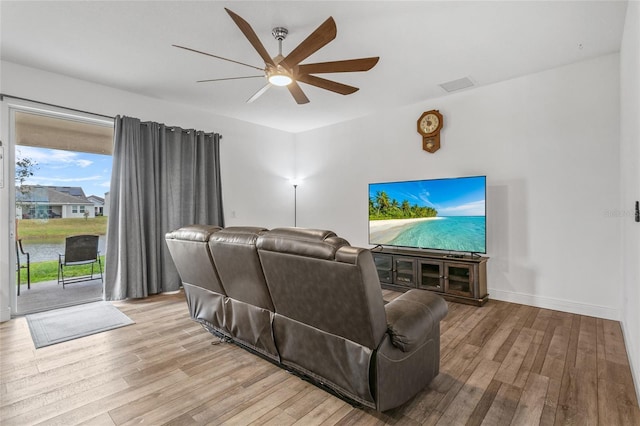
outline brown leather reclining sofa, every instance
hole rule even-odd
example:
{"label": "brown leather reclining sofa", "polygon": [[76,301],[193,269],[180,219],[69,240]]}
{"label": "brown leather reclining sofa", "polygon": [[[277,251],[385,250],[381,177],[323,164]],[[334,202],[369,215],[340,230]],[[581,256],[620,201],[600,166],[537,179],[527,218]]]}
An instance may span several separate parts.
{"label": "brown leather reclining sofa", "polygon": [[281,228],[270,230],[251,227],[231,227],[222,229],[214,226],[192,225],[168,233],[165,239],[182,280],[191,317],[216,335],[227,338],[316,383],[351,401],[382,411],[400,406],[425,387],[439,372],[440,342],[440,321],[448,312],[447,303],[438,296],[422,290],[411,290],[385,305],[372,255],[367,249],[353,247],[333,232],[299,228]]}

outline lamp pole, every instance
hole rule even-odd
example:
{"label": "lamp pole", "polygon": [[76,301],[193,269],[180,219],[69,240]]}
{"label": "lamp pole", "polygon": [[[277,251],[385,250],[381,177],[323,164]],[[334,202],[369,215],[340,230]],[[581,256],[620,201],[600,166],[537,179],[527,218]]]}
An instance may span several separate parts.
{"label": "lamp pole", "polygon": [[298,185],[294,183],[293,185],[294,189],[294,227],[297,227],[297,187]]}

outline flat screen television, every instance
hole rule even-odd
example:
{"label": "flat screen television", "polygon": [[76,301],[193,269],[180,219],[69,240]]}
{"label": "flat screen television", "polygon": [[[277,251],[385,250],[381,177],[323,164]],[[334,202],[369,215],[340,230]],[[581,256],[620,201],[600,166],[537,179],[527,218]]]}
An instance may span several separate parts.
{"label": "flat screen television", "polygon": [[373,245],[407,247],[425,249],[477,253],[486,253],[486,177],[482,176],[464,177],[369,184],[369,243]]}

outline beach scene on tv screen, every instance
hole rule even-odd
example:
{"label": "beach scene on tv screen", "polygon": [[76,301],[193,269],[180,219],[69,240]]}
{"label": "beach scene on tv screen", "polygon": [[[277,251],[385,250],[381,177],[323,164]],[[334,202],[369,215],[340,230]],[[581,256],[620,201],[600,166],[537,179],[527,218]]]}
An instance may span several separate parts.
{"label": "beach scene on tv screen", "polygon": [[486,253],[486,241],[485,176],[475,177],[369,184],[369,244],[398,246],[481,253]]}

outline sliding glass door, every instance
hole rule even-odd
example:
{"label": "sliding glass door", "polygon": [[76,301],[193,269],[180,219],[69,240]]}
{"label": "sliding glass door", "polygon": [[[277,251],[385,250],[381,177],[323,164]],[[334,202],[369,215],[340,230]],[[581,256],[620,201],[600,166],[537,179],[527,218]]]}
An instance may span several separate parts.
{"label": "sliding glass door", "polygon": [[[103,299],[103,282],[101,278],[106,250],[106,229],[108,220],[109,190],[112,163],[113,121],[42,109],[20,108],[10,114],[14,130],[12,134],[14,161],[13,185],[15,189],[14,203],[15,225],[15,251],[14,312],[24,314]],[[60,260],[64,260],[66,238],[78,235],[98,235],[96,262],[60,269]],[[61,269],[66,279],[64,287],[60,281]]]}

